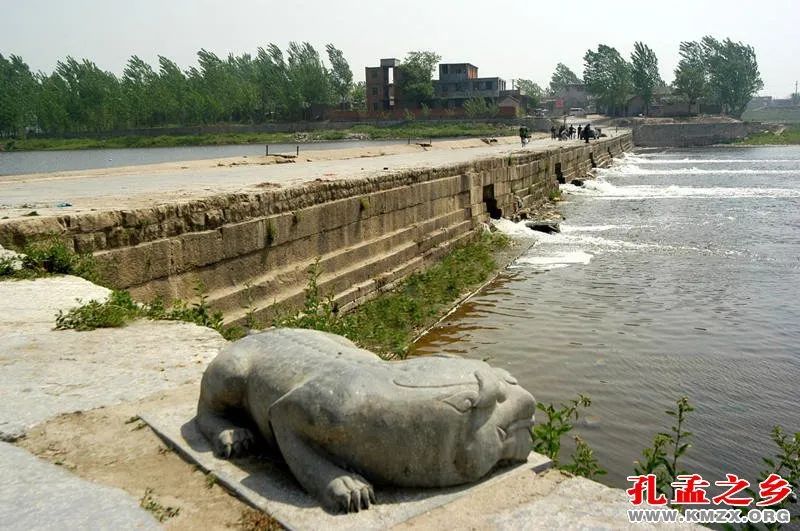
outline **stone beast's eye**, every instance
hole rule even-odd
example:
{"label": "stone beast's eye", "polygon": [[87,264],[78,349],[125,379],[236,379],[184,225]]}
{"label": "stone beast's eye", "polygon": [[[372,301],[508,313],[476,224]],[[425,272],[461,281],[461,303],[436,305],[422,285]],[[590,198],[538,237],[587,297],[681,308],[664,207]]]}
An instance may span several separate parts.
{"label": "stone beast's eye", "polygon": [[474,408],[478,400],[478,393],[473,390],[464,390],[466,391],[461,391],[443,399],[442,401],[462,413]]}

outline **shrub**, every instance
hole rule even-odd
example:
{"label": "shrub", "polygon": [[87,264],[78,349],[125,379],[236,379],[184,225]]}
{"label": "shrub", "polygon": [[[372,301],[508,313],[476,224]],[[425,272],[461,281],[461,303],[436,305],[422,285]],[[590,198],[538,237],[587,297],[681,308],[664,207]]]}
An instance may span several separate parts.
{"label": "shrub", "polygon": [[[52,236],[45,239],[26,245],[22,251],[22,255],[18,258],[8,258],[0,259],[0,277],[26,279],[48,276],[54,274],[65,274],[79,276],[91,281],[96,281],[98,277],[94,260],[90,253],[80,254],[75,252],[56,236]],[[21,267],[15,267],[16,263]]]}
{"label": "shrub", "polygon": [[60,309],[56,317],[56,330],[71,329],[81,331],[86,331],[98,328],[119,327],[123,326],[132,320],[143,315],[145,311],[134,302],[127,291],[114,291],[104,303],[93,300],[81,306],[71,309],[65,313]]}

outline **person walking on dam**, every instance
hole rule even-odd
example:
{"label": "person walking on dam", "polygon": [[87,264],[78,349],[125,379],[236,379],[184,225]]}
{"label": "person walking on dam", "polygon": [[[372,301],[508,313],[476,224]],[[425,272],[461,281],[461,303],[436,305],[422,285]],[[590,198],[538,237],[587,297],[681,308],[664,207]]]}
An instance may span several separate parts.
{"label": "person walking on dam", "polygon": [[521,140],[521,144],[523,148],[527,143],[530,136],[527,126],[522,125],[519,129],[519,135]]}
{"label": "person walking on dam", "polygon": [[550,128],[551,134],[551,139],[555,139],[557,138],[555,126],[551,126],[551,130]]}
{"label": "person walking on dam", "polygon": [[583,139],[582,133],[583,129],[583,127],[579,125],[577,129],[577,137],[579,140]]}
{"label": "person walking on dam", "polygon": [[591,135],[591,124],[589,123],[584,127],[583,132],[585,143],[589,144],[589,140]]}

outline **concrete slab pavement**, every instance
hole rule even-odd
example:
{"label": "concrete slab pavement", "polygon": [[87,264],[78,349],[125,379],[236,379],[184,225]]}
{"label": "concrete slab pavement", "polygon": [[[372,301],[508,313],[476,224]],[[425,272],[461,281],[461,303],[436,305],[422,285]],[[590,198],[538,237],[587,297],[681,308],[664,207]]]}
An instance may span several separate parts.
{"label": "concrete slab pavement", "polygon": [[198,382],[206,365],[226,342],[216,331],[188,323],[142,320],[122,328],[78,332],[71,330],[54,331],[56,313],[90,300],[104,300],[110,291],[78,277],[61,276],[40,279],[0,282],[0,440],[12,440],[23,435],[27,428],[63,413],[89,409],[144,397],[189,381]]}
{"label": "concrete slab pavement", "polygon": [[0,484],[0,527],[11,530],[106,529],[161,529],[160,525],[150,514],[140,507],[138,501],[120,489],[104,486],[81,479],[60,467],[46,462],[13,445],[0,442],[0,470],[4,471],[3,480]]}

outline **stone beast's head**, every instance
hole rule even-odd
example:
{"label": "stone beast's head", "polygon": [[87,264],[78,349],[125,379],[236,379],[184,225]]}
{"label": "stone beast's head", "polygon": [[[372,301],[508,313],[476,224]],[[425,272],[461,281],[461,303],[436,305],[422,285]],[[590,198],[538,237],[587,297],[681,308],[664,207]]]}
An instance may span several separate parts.
{"label": "stone beast's head", "polygon": [[437,445],[439,476],[444,484],[474,481],[484,476],[499,464],[525,461],[531,449],[530,433],[536,404],[533,396],[518,384],[517,380],[506,371],[475,360],[425,358],[415,369],[394,381],[395,385],[434,393],[433,400],[417,403],[416,417],[434,419],[434,427],[420,426],[417,436],[419,443]]}

